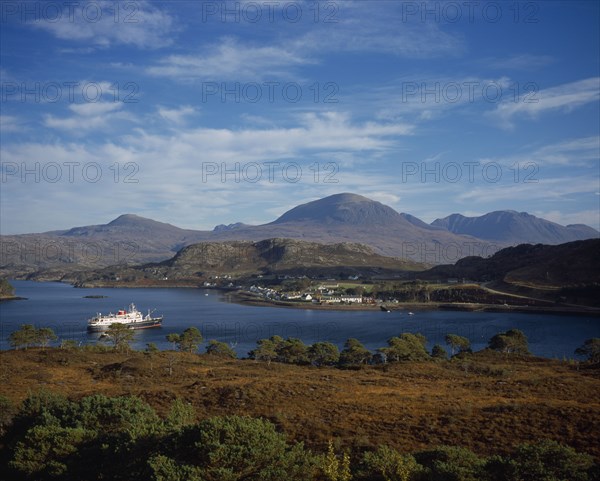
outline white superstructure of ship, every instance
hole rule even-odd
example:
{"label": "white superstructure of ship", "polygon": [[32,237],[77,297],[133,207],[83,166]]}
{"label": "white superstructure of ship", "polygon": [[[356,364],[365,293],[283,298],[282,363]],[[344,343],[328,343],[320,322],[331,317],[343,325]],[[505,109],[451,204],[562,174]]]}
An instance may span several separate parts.
{"label": "white superstructure of ship", "polygon": [[112,313],[105,315],[99,313],[88,321],[87,327],[89,331],[107,331],[111,324],[122,324],[132,329],[140,329],[156,327],[161,327],[163,316],[153,317],[151,311],[145,316],[139,311],[133,303],[131,303],[128,310],[118,310],[116,314]]}

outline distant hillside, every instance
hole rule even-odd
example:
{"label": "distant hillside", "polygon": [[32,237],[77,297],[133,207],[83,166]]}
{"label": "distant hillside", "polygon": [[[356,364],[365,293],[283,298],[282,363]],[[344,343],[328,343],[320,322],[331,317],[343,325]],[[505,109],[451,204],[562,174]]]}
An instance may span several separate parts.
{"label": "distant hillside", "polygon": [[539,286],[556,287],[586,283],[600,283],[600,240],[594,240],[577,241],[554,246],[524,244],[503,249],[489,258],[469,257],[460,260],[454,265],[443,265],[434,267],[423,273],[423,277],[433,278],[438,277],[447,277],[466,278],[479,281],[496,280],[534,284]]}
{"label": "distant hillside", "polygon": [[160,222],[132,214],[125,214],[118,217],[109,223],[104,225],[96,225],[73,228],[63,233],[64,236],[84,236],[88,237],[97,234],[104,234],[117,233],[120,235],[125,232],[141,234],[170,235],[185,235],[186,231],[170,224]]}
{"label": "distant hillside", "polygon": [[183,249],[172,258],[163,262],[119,269],[112,267],[82,274],[76,277],[77,282],[82,283],[122,280],[133,281],[167,279],[173,281],[183,280],[197,282],[215,275],[231,275],[235,277],[267,274],[326,275],[343,273],[347,275],[371,275],[414,270],[421,270],[426,266],[401,259],[382,256],[375,253],[371,247],[354,243],[344,243],[328,245],[296,240],[276,238],[256,242],[246,241],[205,242],[192,245]]}
{"label": "distant hillside", "polygon": [[0,276],[15,278],[25,278],[34,274],[46,280],[57,280],[70,273],[87,269],[95,269],[118,264],[138,264],[161,261],[171,257],[183,247],[204,238],[209,234],[198,231],[181,229],[175,226],[130,214],[120,216],[107,224],[84,226],[61,231],[55,231],[39,234],[32,234],[1,236],[0,265]]}
{"label": "distant hillside", "polygon": [[221,224],[216,226],[213,230],[213,232],[218,232],[229,231],[245,227],[248,227],[249,225],[239,222],[238,223],[228,224],[230,225]]}
{"label": "distant hillside", "polygon": [[503,244],[540,243],[554,245],[579,240],[598,238],[600,233],[591,227],[582,224],[563,226],[553,222],[539,218],[526,212],[504,211],[496,211],[477,217],[468,217],[458,214],[453,214],[442,219],[436,219],[431,225],[444,228],[456,234],[469,235],[482,239]]}
{"label": "distant hillside", "polygon": [[107,224],[92,225],[38,234],[0,236],[0,276],[12,278],[26,278],[30,276],[46,280],[58,280],[81,270],[98,269],[113,265],[130,265],[167,260],[184,247],[200,242],[258,241],[275,238],[295,239],[325,244],[358,243],[370,246],[375,253],[392,257],[400,257],[417,263],[436,264],[450,264],[466,256],[491,254],[502,247],[522,242],[552,244],[590,237],[598,237],[598,232],[585,225],[562,226],[527,214],[505,211],[491,213],[479,218],[469,218],[456,214],[436,221],[430,225],[409,214],[401,213],[381,203],[356,194],[340,193],[293,207],[271,223],[255,226],[240,223],[216,226],[213,231],[199,231],[186,229],[130,214],[122,215]]}

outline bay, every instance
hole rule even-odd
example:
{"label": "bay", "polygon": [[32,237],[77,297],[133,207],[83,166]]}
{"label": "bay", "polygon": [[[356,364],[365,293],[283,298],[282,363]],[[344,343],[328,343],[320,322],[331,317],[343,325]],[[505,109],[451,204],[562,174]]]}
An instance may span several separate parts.
{"label": "bay", "polygon": [[[387,339],[403,332],[419,332],[427,336],[429,348],[436,343],[444,344],[444,336],[449,332],[469,338],[474,350],[483,349],[494,334],[513,328],[520,329],[527,335],[531,352],[540,357],[573,358],[575,349],[587,339],[600,336],[600,319],[591,316],[445,311],[416,311],[414,316],[408,316],[406,312],[310,310],[241,305],[233,302],[228,294],[213,290],[177,288],[105,288],[79,289],[63,283],[41,283],[29,281],[11,281],[18,295],[28,300],[0,302],[0,349],[9,349],[8,336],[22,324],[32,324],[38,327],[50,327],[62,339],[71,339],[82,345],[97,343],[99,334],[87,333],[86,320],[98,312],[106,313],[125,308],[132,302],[145,314],[149,308],[164,316],[163,327],[136,331],[133,348],[144,349],[147,343],[154,342],[161,349],[172,348],[165,338],[168,333],[179,333],[188,327],[195,326],[202,332],[204,339],[202,350],[210,338],[229,343],[241,357],[247,356],[248,351],[254,348],[257,340],[275,335],[300,338],[307,344],[319,341],[329,341],[342,348],[345,340],[352,337],[359,339],[371,350],[384,346]],[[105,298],[87,298],[83,296],[108,296]]]}

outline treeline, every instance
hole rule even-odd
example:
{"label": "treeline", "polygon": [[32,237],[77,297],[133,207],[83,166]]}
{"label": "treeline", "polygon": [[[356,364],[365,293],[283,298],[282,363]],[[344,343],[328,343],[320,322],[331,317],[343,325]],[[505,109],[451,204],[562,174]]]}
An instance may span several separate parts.
{"label": "treeline", "polygon": [[[248,353],[249,358],[258,361],[303,365],[351,367],[355,368],[368,364],[381,364],[406,361],[442,360],[448,358],[449,353],[441,344],[435,344],[430,353],[427,349],[427,338],[419,333],[403,333],[388,339],[386,346],[377,349],[374,353],[367,349],[359,340],[353,338],[347,339],[341,352],[335,344],[328,342],[317,342],[311,345],[304,344],[300,339],[275,336],[257,341],[257,347]],[[9,343],[16,349],[37,346],[47,347],[50,342],[57,340],[55,333],[49,328],[39,328],[26,324],[9,335]],[[488,349],[508,354],[529,355],[528,340],[525,334],[517,329],[510,329],[493,336],[488,342]],[[171,333],[166,336],[166,340],[179,350],[192,353],[197,352],[203,340],[201,332],[196,327],[189,327],[181,333]],[[122,324],[114,322],[104,334],[106,340],[112,344],[114,349],[121,352],[130,350],[130,344],[134,338],[135,331]],[[576,355],[585,357],[586,361],[593,363],[600,363],[600,338],[590,338],[574,351]],[[472,353],[470,339],[454,334],[446,334],[445,343],[450,350],[450,356]],[[224,358],[237,359],[237,353],[227,344],[213,339],[208,341],[206,353]],[[60,344],[62,348],[77,348],[76,342],[70,340],[63,340]],[[146,352],[151,353],[160,351],[155,343],[147,343]]]}
{"label": "treeline", "polygon": [[591,481],[600,479],[600,467],[590,455],[549,440],[517,446],[511,454],[482,457],[465,448],[441,446],[414,453],[402,453],[388,446],[381,446],[373,450],[340,451],[331,441],[318,452],[306,448],[303,444],[290,441],[267,419],[233,416],[198,419],[193,406],[180,399],[174,400],[166,417],[162,418],[144,401],[136,397],[108,397],[96,394],[77,401],[46,391],[30,394],[18,409],[12,408],[2,396],[2,434],[0,456],[3,467],[3,479],[33,481],[123,481],[128,480],[171,481],[541,481]]}
{"label": "treeline", "polygon": [[[447,359],[448,353],[444,347],[438,344],[434,345],[430,353],[427,349],[427,338],[419,333],[403,333],[388,339],[387,346],[379,348],[373,353],[364,346],[359,340],[351,338],[346,341],[341,353],[334,344],[327,342],[318,342],[309,346],[305,345],[301,340],[294,338],[283,339],[279,336],[258,340],[257,348],[249,352],[249,357],[256,360],[270,362],[279,362],[291,364],[310,364],[318,366],[336,366],[350,368],[355,368],[367,364],[379,364],[409,361],[421,361],[441,359]],[[529,354],[527,337],[521,330],[512,329],[494,336],[489,340],[488,348],[501,352],[525,355]],[[453,334],[447,334],[444,339],[451,350],[451,355],[461,355],[472,352],[470,342],[467,338]]]}

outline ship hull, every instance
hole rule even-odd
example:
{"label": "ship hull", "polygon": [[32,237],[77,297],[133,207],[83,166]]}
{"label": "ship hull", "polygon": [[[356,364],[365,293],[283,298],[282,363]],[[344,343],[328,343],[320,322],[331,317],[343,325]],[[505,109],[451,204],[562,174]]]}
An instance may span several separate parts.
{"label": "ship hull", "polygon": [[[114,324],[122,324],[129,328],[134,330],[151,328],[162,327],[162,318],[156,318],[154,319],[147,320],[136,322],[123,322],[115,321]],[[103,332],[109,329],[110,324],[98,324],[96,325],[88,325],[87,329],[90,332]]]}

